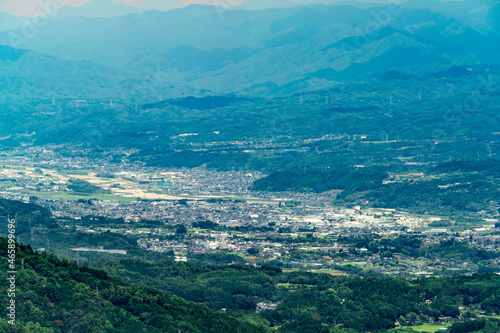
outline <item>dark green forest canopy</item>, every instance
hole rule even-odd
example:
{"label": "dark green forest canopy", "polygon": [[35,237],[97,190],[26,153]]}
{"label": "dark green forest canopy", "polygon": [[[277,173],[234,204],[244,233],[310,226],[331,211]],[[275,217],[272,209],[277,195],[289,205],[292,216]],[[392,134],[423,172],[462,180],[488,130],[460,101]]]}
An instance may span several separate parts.
{"label": "dark green forest canopy", "polygon": [[[488,313],[498,313],[500,309],[500,276],[493,274],[477,274],[473,276],[426,278],[410,280],[388,277],[363,279],[304,272],[285,273],[278,269],[266,266],[254,267],[236,265],[226,266],[200,266],[190,263],[178,263],[173,261],[149,262],[133,259],[125,259],[118,261],[97,262],[95,266],[117,275],[126,281],[147,286],[156,286],[167,294],[178,295],[186,299],[201,303],[216,309],[222,307],[227,308],[228,313],[242,317],[251,315],[273,327],[279,327],[279,332],[313,332],[306,328],[311,326],[321,332],[329,332],[338,325],[358,331],[369,331],[390,329],[395,327],[395,322],[403,318],[410,325],[437,320],[443,316],[455,318],[459,321],[464,320],[459,307],[483,309]],[[266,310],[254,313],[258,302],[278,304],[276,310]]]}
{"label": "dark green forest canopy", "polygon": [[[224,332],[266,332],[263,328],[244,323],[225,315],[173,296],[165,296],[154,289],[129,285],[103,271],[90,268],[85,266],[79,267],[75,261],[64,259],[59,259],[53,254],[36,254],[29,246],[17,245],[17,262],[24,258],[24,270],[18,265],[19,272],[16,277],[16,312],[18,323],[15,328],[6,324],[6,308],[2,306],[0,324],[3,332],[43,332],[86,332],[90,333],[107,332],[163,332],[211,332],[215,333]],[[6,281],[8,268],[7,253],[7,238],[0,238],[0,248],[2,269],[0,274],[2,281]],[[8,302],[7,293],[1,293],[2,305]]]}
{"label": "dark green forest canopy", "polygon": [[439,173],[462,172],[467,173],[471,172],[483,174],[487,174],[496,176],[500,175],[500,160],[489,159],[487,160],[462,160],[442,163],[438,165],[434,168],[434,172]]}
{"label": "dark green forest canopy", "polygon": [[[52,218],[52,214],[49,209],[36,204],[26,203],[19,201],[0,198],[0,216],[4,221],[8,218],[17,220],[17,226],[16,231],[17,235],[29,232],[31,226],[55,227],[56,227],[55,221]],[[7,225],[6,223],[0,227],[0,233],[7,234]]]}
{"label": "dark green forest canopy", "polygon": [[68,189],[73,192],[77,193],[86,194],[107,194],[111,193],[111,191],[102,189],[103,188],[93,185],[85,180],[77,179],[70,179],[69,182]]}
{"label": "dark green forest canopy", "polygon": [[451,215],[460,212],[477,212],[481,210],[487,210],[494,215],[498,214],[497,206],[500,201],[499,180],[498,175],[500,168],[500,160],[492,159],[477,161],[462,160],[425,166],[414,169],[412,173],[421,173],[422,177],[385,182],[389,176],[389,172],[393,176],[411,174],[410,170],[399,169],[388,166],[383,167],[375,166],[364,168],[356,168],[348,165],[317,169],[313,168],[294,169],[287,171],[274,172],[269,175],[254,182],[251,190],[276,192],[285,191],[310,192],[318,193],[332,190],[344,190],[336,196],[339,202],[348,203],[361,202],[376,207],[406,209],[420,214],[431,213],[442,215]]}
{"label": "dark green forest canopy", "polygon": [[340,168],[322,170],[314,169],[308,171],[306,167],[302,170],[295,170],[279,172],[275,172],[264,178],[256,181],[252,186],[252,190],[261,191],[286,191],[309,192],[319,193],[331,190],[339,190],[364,191],[378,188],[382,186],[382,181],[389,176],[386,172],[370,169],[346,167]]}
{"label": "dark green forest canopy", "polygon": [[[19,286],[20,312],[26,320],[21,324],[34,330],[36,323],[46,323],[55,333],[60,331],[60,324],[81,323],[76,318],[79,309],[96,308],[83,318],[84,323],[94,322],[89,332],[128,332],[131,327],[139,331],[155,332],[154,327],[173,325],[188,332],[213,332],[208,327],[219,324],[229,328],[226,332],[247,332],[260,331],[255,327],[212,312],[203,306],[218,310],[225,308],[230,316],[270,327],[279,327],[280,332],[307,332],[311,326],[316,331],[328,332],[338,326],[360,332],[391,329],[401,317],[410,325],[437,320],[443,315],[463,320],[459,307],[482,310],[492,314],[499,314],[500,276],[494,274],[409,280],[387,277],[359,279],[304,272],[283,273],[280,268],[265,266],[259,267],[221,263],[217,266],[182,263],[168,260],[149,262],[137,259],[105,260],[91,264],[93,268],[79,267],[74,260],[58,259],[52,254],[36,254],[27,246],[20,245],[17,250],[19,259],[25,258],[25,270],[20,271]],[[422,238],[416,237],[390,239],[366,238],[338,239],[356,246],[393,248],[409,255],[446,258],[445,260],[481,260],[486,253],[480,253],[462,244],[439,244],[422,248]],[[259,302],[278,305],[276,310],[255,311]],[[6,252],[6,238],[1,239],[3,264],[7,265]],[[37,316],[35,321],[31,311],[38,309]],[[199,304],[187,303],[178,297]],[[32,310],[26,309],[25,304],[30,304]],[[66,290],[75,290],[70,296]],[[143,286],[137,288],[129,283]]]}

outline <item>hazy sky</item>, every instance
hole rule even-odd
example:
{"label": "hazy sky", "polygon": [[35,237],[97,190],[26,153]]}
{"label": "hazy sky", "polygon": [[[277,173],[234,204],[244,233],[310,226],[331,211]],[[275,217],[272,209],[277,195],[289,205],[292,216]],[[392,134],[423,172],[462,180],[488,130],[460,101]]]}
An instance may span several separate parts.
{"label": "hazy sky", "polygon": [[[75,6],[82,5],[90,2],[94,0],[0,0],[0,11],[5,11],[15,15],[21,15],[28,16],[39,15],[47,12],[47,8],[52,8],[53,6],[43,7],[43,4],[57,4],[62,3]],[[250,0],[111,0],[115,2],[143,8],[165,10],[181,7],[192,4],[206,4],[236,6]],[[399,0],[356,0],[362,2],[392,3]],[[298,0],[303,3],[308,2],[312,3],[319,2],[325,2],[320,0]],[[343,0],[330,0],[332,2]],[[270,2],[274,0],[266,0]]]}
{"label": "hazy sky", "polygon": [[[83,5],[93,1],[94,0],[0,0],[0,11],[5,11],[15,15],[30,16],[37,15],[48,11],[44,8],[52,8],[54,3],[60,6],[64,6],[60,4],[75,6]],[[114,2],[127,4],[133,6],[146,8],[155,7],[162,7],[166,9],[180,7],[188,5],[192,3],[213,2],[213,0],[202,0],[198,1],[194,0],[111,0]],[[228,0],[232,2],[236,0]],[[46,3],[46,7],[42,5]]]}

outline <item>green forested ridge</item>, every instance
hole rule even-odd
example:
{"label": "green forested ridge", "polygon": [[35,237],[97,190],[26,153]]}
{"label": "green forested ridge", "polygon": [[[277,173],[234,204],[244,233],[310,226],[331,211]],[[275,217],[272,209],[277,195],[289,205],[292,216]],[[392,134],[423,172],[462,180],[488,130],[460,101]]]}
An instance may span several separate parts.
{"label": "green forested ridge", "polygon": [[373,235],[364,237],[339,237],[337,241],[346,244],[350,244],[350,248],[366,248],[367,252],[357,254],[360,256],[370,256],[374,253],[378,253],[382,254],[387,251],[392,254],[401,253],[409,257],[419,258],[418,257],[434,260],[461,262],[467,262],[479,264],[485,264],[487,260],[500,257],[500,252],[474,248],[468,242],[458,242],[453,240],[443,241],[436,243],[426,243],[421,235],[415,236],[406,236],[402,235],[395,238],[384,238]]}
{"label": "green forested ridge", "polygon": [[[263,266],[259,268],[244,266],[205,266],[169,261],[150,263],[138,260],[123,259],[119,261],[97,263],[96,266],[133,283],[156,286],[168,294],[179,295],[186,299],[201,303],[216,309],[224,307],[230,314],[277,328],[281,332],[333,332],[341,328],[362,331],[384,330],[394,328],[396,320],[405,325],[419,325],[440,320],[443,316],[452,318],[457,322],[466,320],[477,313],[496,314],[500,313],[500,276],[493,274],[481,274],[470,276],[433,278],[409,280],[387,277],[362,279],[303,272],[284,273],[277,269]],[[259,302],[278,304],[276,310],[262,310],[255,314],[254,310]],[[499,323],[491,322],[488,327],[498,327]]]}
{"label": "green forested ridge", "polygon": [[[128,251],[128,256],[146,259],[164,259],[169,257],[169,253],[158,253],[139,248],[136,238],[108,231],[104,232],[90,233],[77,230],[76,225],[90,227],[127,228],[131,226],[122,219],[114,219],[102,217],[86,216],[79,220],[68,218],[53,218],[49,209],[33,203],[26,203],[14,200],[0,199],[0,219],[16,218],[16,237],[20,242],[30,244],[34,249],[41,248],[66,258],[80,259],[83,261],[106,257],[105,253],[98,254],[91,252],[75,252],[70,249],[77,247],[97,248],[101,246],[105,249],[116,249]],[[158,221],[144,221],[136,223],[133,227],[158,227]],[[0,225],[0,236],[8,235],[7,223]]]}
{"label": "green forested ridge", "polygon": [[[374,168],[355,168],[351,166],[338,167],[331,171],[320,170],[276,172],[256,181],[251,188],[252,190],[273,191],[323,192],[330,190],[344,190],[338,196],[339,201],[346,203],[363,202],[375,207],[407,209],[419,213],[433,213],[441,215],[449,215],[459,212],[477,212],[483,209],[497,215],[500,201],[498,174],[500,167],[500,161],[493,159],[477,161],[463,160],[426,166],[421,166],[411,171],[387,167],[393,179],[389,178],[389,174]],[[383,180],[391,180],[385,184]]]}
{"label": "green forested ridge", "polygon": [[[493,274],[481,274],[468,277],[450,277],[409,280],[394,278],[341,278],[329,275],[303,272],[285,273],[276,268],[243,266],[205,266],[169,261],[151,263],[133,259],[96,263],[97,268],[79,267],[73,260],[59,259],[52,254],[36,254],[28,246],[18,245],[17,250],[17,262],[19,271],[17,275],[16,312],[18,320],[17,332],[174,332],[265,332],[265,328],[259,328],[205,308],[203,304],[219,311],[223,306],[229,314],[254,323],[276,328],[281,332],[334,332],[387,330],[395,327],[396,320],[409,326],[437,320],[443,316],[454,318],[459,323],[480,313],[494,315],[500,313],[500,276]],[[455,332],[471,332],[470,327],[475,331],[492,332],[499,329],[499,323],[494,320],[484,320],[477,324],[454,324]],[[3,281],[7,278],[6,237],[1,242]],[[0,324],[3,332],[15,332],[5,319],[6,310],[2,309]],[[276,310],[255,311],[258,302],[277,305]],[[201,304],[196,305],[173,295],[179,296]],[[152,285],[162,291],[164,295],[147,286]],[[24,270],[20,270],[20,259],[24,259]],[[138,283],[141,287],[126,284],[129,282]],[[8,300],[4,292],[3,303]]]}
{"label": "green forested ridge", "polygon": [[111,191],[102,189],[102,188],[91,184],[88,182],[84,180],[78,179],[70,179],[69,182],[68,189],[72,191],[77,193],[88,194],[107,194],[111,193]]}
{"label": "green forested ridge", "polygon": [[[226,152],[236,148],[257,150],[240,154],[255,160],[269,159],[258,153],[266,146],[255,147],[252,142],[261,144],[263,139],[284,147],[317,149],[316,154],[306,154],[301,162],[310,160],[310,155],[316,155],[311,165],[323,159],[370,158],[374,163],[387,157],[406,156],[422,161],[477,158],[477,152],[483,160],[491,151],[495,152],[498,147],[495,133],[499,131],[498,104],[500,94],[492,87],[500,75],[500,67],[471,66],[475,75],[486,80],[486,87],[479,78],[471,81],[469,77],[452,78],[446,77],[436,80],[380,82],[373,78],[367,78],[368,83],[354,82],[330,89],[311,91],[303,94],[302,99],[297,94],[267,99],[258,98],[215,96],[197,99],[190,97],[196,108],[176,100],[165,100],[152,109],[149,105],[118,103],[112,107],[100,100],[77,106],[71,99],[59,100],[52,106],[52,99],[17,105],[4,105],[0,120],[10,126],[0,126],[1,144],[6,147],[17,146],[22,142],[35,144],[60,143],[82,144],[87,147],[131,147],[141,150],[135,157],[146,160],[149,151],[155,155],[186,151],[192,156],[204,156],[208,152]],[[474,89],[484,93],[480,102],[481,110],[466,110],[462,103]],[[215,108],[208,108],[207,99],[230,99],[232,104],[227,106],[214,103]],[[392,91],[398,91],[399,100],[390,105],[389,100]],[[238,157],[235,162],[242,167],[257,166],[256,161],[241,164]],[[276,161],[268,160],[265,164],[267,170],[277,167]],[[413,93],[425,87],[426,92],[421,100]],[[249,147],[233,146],[234,141],[248,141]],[[178,137],[184,133],[198,133],[195,137]],[[31,136],[16,136],[15,133],[35,133]],[[207,142],[224,143],[214,146],[203,146]],[[274,150],[273,155],[283,155],[284,151]],[[188,163],[190,159],[182,159],[183,163]],[[204,161],[200,157],[196,163]]]}
{"label": "green forested ridge", "polygon": [[500,173],[500,160],[489,159],[487,160],[462,160],[450,162],[445,162],[438,165],[434,169],[436,173],[443,172],[441,173],[452,172],[472,172],[482,174],[489,173],[487,174],[498,176]]}
{"label": "green forested ridge", "polygon": [[[16,233],[21,235],[30,232],[30,226],[34,227],[41,226],[39,227],[54,228],[58,226],[52,218],[50,210],[42,206],[29,203],[24,203],[20,201],[4,199],[5,198],[0,198],[0,218],[5,220],[8,218],[12,219],[16,217],[17,223]],[[7,223],[0,228],[0,233],[6,234],[7,228]]]}
{"label": "green forested ridge", "polygon": [[[105,332],[170,332],[174,333],[181,332],[228,332],[265,332],[263,328],[240,322],[228,316],[173,296],[165,296],[154,289],[126,284],[102,271],[83,266],[79,267],[75,261],[64,259],[58,259],[55,255],[46,253],[40,254],[33,252],[29,246],[17,245],[16,250],[18,272],[16,278],[16,316],[18,321],[15,328],[5,321],[7,309],[2,306],[0,324],[3,332],[86,332],[90,333]],[[0,248],[2,259],[1,279],[5,285],[8,270],[7,251],[7,238],[0,238]],[[7,293],[1,293],[2,305],[8,302]],[[24,258],[24,270],[18,263]]]}
{"label": "green forested ridge", "polygon": [[382,185],[382,181],[389,176],[384,171],[370,170],[364,170],[364,168],[355,169],[355,168],[344,167],[342,168],[334,168],[337,170],[321,170],[315,169],[307,171],[305,167],[302,171],[296,170],[271,173],[268,177],[255,181],[251,190],[264,191],[283,191],[314,192],[319,193],[331,190],[365,191],[378,188]]}
{"label": "green forested ridge", "polygon": [[470,212],[476,212],[482,210],[489,210],[491,206],[495,207],[500,201],[500,193],[495,182],[484,181],[479,179],[473,179],[469,182],[461,183],[455,183],[455,180],[450,179],[453,185],[446,188],[440,188],[440,181],[426,181],[411,183],[388,184],[369,193],[362,193],[351,195],[344,193],[339,197],[347,201],[362,199],[368,200],[374,207],[409,209],[418,213],[435,213],[445,215],[459,211]]}

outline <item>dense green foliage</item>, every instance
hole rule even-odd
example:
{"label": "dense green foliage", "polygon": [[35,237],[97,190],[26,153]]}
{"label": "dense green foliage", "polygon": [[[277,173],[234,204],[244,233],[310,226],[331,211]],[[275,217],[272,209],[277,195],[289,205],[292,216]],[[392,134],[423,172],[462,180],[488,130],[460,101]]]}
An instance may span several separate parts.
{"label": "dense green foliage", "polygon": [[[137,260],[123,260],[111,262],[100,262],[95,265],[121,277],[126,281],[143,285],[153,285],[165,292],[207,305],[215,309],[227,308],[229,313],[274,327],[279,327],[280,332],[311,332],[312,327],[321,332],[330,332],[337,325],[359,331],[369,331],[394,328],[397,320],[403,320],[409,325],[437,320],[443,316],[463,318],[458,306],[477,306],[492,313],[500,313],[498,295],[500,291],[500,276],[493,274],[476,275],[471,277],[454,277],[407,280],[395,278],[349,278],[303,272],[283,273],[278,269],[267,267],[256,268],[247,266],[199,266],[194,264],[169,261],[150,263]],[[254,313],[258,302],[278,304],[276,310],[264,310]]]}
{"label": "dense green foliage", "polygon": [[[20,201],[11,200],[0,198],[0,218],[4,220],[8,218],[12,219],[16,218],[17,222],[16,234],[21,235],[29,232],[31,227],[43,226],[49,228],[57,228],[57,223],[51,218],[51,214],[50,210],[42,206],[30,203],[24,203]],[[0,234],[7,235],[7,225],[6,223],[0,226]]]}
{"label": "dense green foliage", "polygon": [[[275,172],[255,182],[251,188],[252,190],[271,191],[324,192],[330,190],[344,190],[336,197],[341,203],[362,203],[381,208],[396,208],[408,210],[423,214],[430,213],[445,215],[450,215],[459,212],[473,213],[482,210],[497,214],[500,201],[500,195],[498,177],[498,171],[500,165],[498,160],[489,159],[481,161],[461,161],[449,162],[426,167],[420,167],[419,171],[424,176],[412,177],[410,171],[390,170],[392,178],[399,179],[384,183],[390,175],[375,168],[360,168],[356,169],[347,166],[337,167],[333,170],[326,171],[322,170]],[[410,176],[404,177],[407,172]]]}
{"label": "dense green foliage", "polygon": [[88,182],[84,180],[78,179],[70,179],[69,182],[68,189],[73,192],[84,194],[107,194],[111,193],[111,191],[103,189],[100,187],[93,185]]}
{"label": "dense green foliage", "polygon": [[[444,179],[392,184],[388,184],[369,193],[363,193],[357,198],[362,198],[367,200],[376,207],[396,207],[402,209],[410,209],[419,213],[435,213],[448,214],[457,211],[475,212],[489,208],[491,202],[497,203],[500,202],[500,193],[498,190],[496,181],[481,180],[475,177],[459,177],[450,177],[444,180],[447,184],[442,186]],[[346,193],[340,197],[348,201],[354,199],[356,195],[350,195]]]}
{"label": "dense green foliage", "polygon": [[[38,332],[50,333],[61,332],[87,332],[91,333],[106,332],[169,332],[173,333],[182,332],[216,333],[223,332],[264,332],[264,329],[240,322],[235,319],[172,296],[164,296],[152,288],[130,286],[100,270],[79,266],[73,260],[59,259],[52,254],[38,254],[33,252],[30,247],[17,246],[18,273],[16,280],[16,314],[18,321],[17,332],[27,332],[34,329]],[[0,249],[2,257],[0,274],[2,282],[7,280],[7,238],[0,238]],[[3,321],[3,332],[14,332],[14,327],[7,327]],[[7,294],[2,293],[2,305],[7,303]],[[6,310],[4,306],[0,312],[2,318],[6,318]],[[19,264],[20,259],[24,259],[24,270]]]}
{"label": "dense green foliage", "polygon": [[486,321],[484,320],[475,320],[471,321],[467,321],[462,323],[456,323],[451,326],[450,331],[452,333],[464,333],[475,332],[479,331],[485,327],[486,325]]}
{"label": "dense green foliage", "polygon": [[275,172],[266,177],[256,181],[252,186],[252,190],[261,191],[285,191],[312,192],[319,193],[331,190],[365,191],[378,188],[382,185],[382,181],[388,177],[387,173],[381,171],[371,170],[366,170],[363,168],[356,169],[347,167],[335,168],[335,170],[328,169],[327,171],[314,169],[308,171],[306,167],[302,172],[295,170],[284,172]]}
{"label": "dense green foliage", "polygon": [[447,162],[437,165],[434,169],[436,173],[444,173],[455,172],[472,173],[488,174],[496,176],[500,175],[500,160],[489,159],[487,160],[474,161],[470,160],[464,160],[449,162]]}
{"label": "dense green foliage", "polygon": [[400,236],[393,238],[384,238],[373,235],[369,237],[339,237],[338,241],[344,243],[349,244],[355,248],[366,248],[368,251],[363,255],[370,255],[373,253],[382,253],[386,251],[392,254],[400,253],[406,256],[415,258],[420,257],[434,260],[460,262],[468,262],[478,264],[490,259],[494,259],[500,257],[500,252],[474,248],[467,242],[458,242],[454,240],[444,241],[430,244],[423,241],[426,239],[420,235],[416,236]]}

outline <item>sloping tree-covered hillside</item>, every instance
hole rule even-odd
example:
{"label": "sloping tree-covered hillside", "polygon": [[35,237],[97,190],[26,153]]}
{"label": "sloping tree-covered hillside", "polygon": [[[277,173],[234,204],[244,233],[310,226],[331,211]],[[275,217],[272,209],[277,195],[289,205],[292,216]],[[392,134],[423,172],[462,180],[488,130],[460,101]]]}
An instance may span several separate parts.
{"label": "sloping tree-covered hillside", "polygon": [[339,167],[334,169],[322,170],[313,169],[308,171],[305,167],[303,171],[298,169],[287,171],[282,171],[273,173],[267,177],[258,180],[253,184],[252,189],[259,191],[287,191],[310,192],[320,193],[331,190],[367,191],[381,187],[383,180],[387,178],[388,174],[382,171],[372,169],[368,170],[345,167]]}
{"label": "sloping tree-covered hillside", "polygon": [[[225,332],[230,333],[239,332],[244,333],[265,332],[265,329],[241,322],[231,317],[173,296],[165,296],[151,288],[128,285],[102,271],[83,266],[79,268],[76,262],[58,258],[52,254],[37,254],[29,246],[17,245],[17,268],[15,300],[16,304],[16,325],[12,326],[7,321],[7,309],[4,305],[0,311],[0,331],[24,333],[32,332],[43,333],[69,332],[108,333],[126,333],[130,332],[159,333],[195,332],[202,333],[210,332],[217,333]],[[6,238],[0,238],[1,264],[0,277],[6,291],[8,265],[7,252],[8,242]],[[2,304],[9,304],[8,294],[5,292],[0,295]],[[24,258],[24,270],[20,263]]]}
{"label": "sloping tree-covered hillside", "polygon": [[[480,314],[493,315],[500,313],[500,276],[493,274],[479,274],[472,276],[429,278],[409,280],[387,277],[363,279],[305,272],[284,273],[279,268],[239,266],[199,266],[194,264],[169,261],[151,263],[138,260],[123,259],[119,261],[96,263],[97,267],[119,276],[128,282],[157,287],[168,295],[176,295],[218,309],[225,307],[229,314],[257,322],[282,332],[306,333],[311,332],[341,332],[345,331],[368,332],[397,329],[398,325],[407,326],[408,331],[413,326],[425,323],[440,323],[443,317],[455,323],[466,322]],[[257,312],[259,304],[274,304],[277,308],[269,309],[264,306]],[[493,320],[487,326],[499,328],[499,324]]]}

